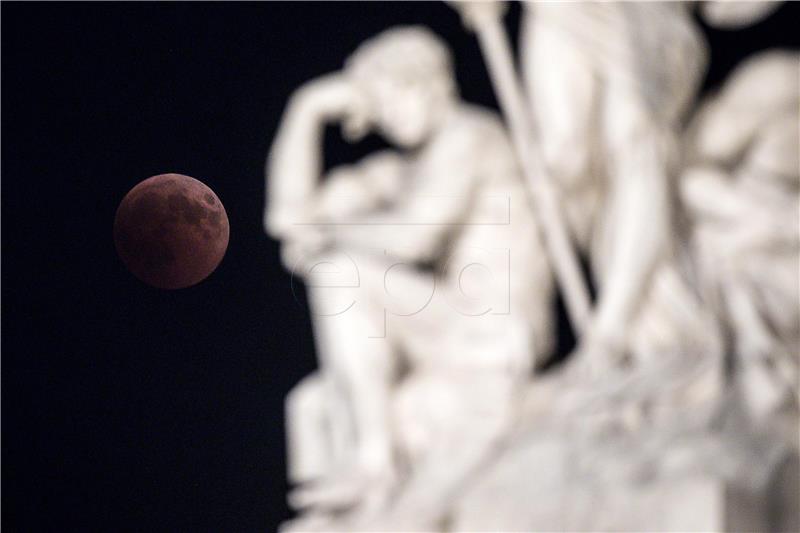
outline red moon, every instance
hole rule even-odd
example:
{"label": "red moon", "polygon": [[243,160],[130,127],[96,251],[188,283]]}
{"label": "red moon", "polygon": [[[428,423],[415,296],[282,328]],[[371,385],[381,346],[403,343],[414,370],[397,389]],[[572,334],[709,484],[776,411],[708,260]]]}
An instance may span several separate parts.
{"label": "red moon", "polygon": [[224,256],[229,240],[229,223],[225,209],[216,194],[202,182],[188,176],[177,174],[163,174],[146,179],[131,189],[123,199],[116,213],[114,224],[114,241],[121,260],[136,277],[148,284],[161,289],[180,289],[199,283],[215,270]]}

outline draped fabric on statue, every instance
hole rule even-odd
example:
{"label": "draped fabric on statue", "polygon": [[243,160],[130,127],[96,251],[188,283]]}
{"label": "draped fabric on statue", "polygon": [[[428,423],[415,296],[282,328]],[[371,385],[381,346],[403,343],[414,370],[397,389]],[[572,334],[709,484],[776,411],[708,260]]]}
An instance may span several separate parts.
{"label": "draped fabric on statue", "polygon": [[[704,40],[687,6],[677,2],[610,2],[606,3],[582,2],[531,3],[532,14],[543,24],[547,24],[564,32],[564,37],[573,41],[576,47],[586,54],[598,68],[598,72],[610,73],[638,87],[636,91],[659,120],[669,123],[681,119],[700,86],[708,60]],[[670,80],[688,80],[678,86]]]}

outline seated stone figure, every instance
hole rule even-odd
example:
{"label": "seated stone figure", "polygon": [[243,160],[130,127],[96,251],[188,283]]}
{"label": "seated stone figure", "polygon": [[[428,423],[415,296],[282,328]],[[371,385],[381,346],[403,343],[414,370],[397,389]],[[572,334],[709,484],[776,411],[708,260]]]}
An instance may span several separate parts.
{"label": "seated stone figure", "polygon": [[735,372],[743,388],[745,402],[756,420],[772,418],[777,411],[789,407],[796,419],[800,336],[800,231],[797,226],[800,215],[800,141],[798,129],[798,108],[800,100],[800,61],[796,53],[772,51],[757,55],[738,68],[720,92],[704,104],[693,125],[688,157],[691,163],[682,180],[682,196],[694,227],[692,238],[704,290],[716,305],[732,336]]}
{"label": "seated stone figure", "polygon": [[[517,398],[528,380],[535,357],[546,356],[551,340],[551,278],[534,219],[511,147],[498,116],[460,100],[448,50],[438,38],[422,27],[393,28],[364,43],[347,61],[343,71],[307,82],[291,99],[269,158],[265,223],[269,235],[282,240],[284,264],[306,281],[320,366],[319,371],[296,386],[287,400],[290,481],[301,484],[291,497],[291,504],[307,510],[303,529],[356,523],[431,528],[456,488],[515,421]],[[373,127],[398,149],[373,154],[357,164],[336,169],[324,177],[321,135],[325,123],[341,122],[347,134],[358,135]]]}

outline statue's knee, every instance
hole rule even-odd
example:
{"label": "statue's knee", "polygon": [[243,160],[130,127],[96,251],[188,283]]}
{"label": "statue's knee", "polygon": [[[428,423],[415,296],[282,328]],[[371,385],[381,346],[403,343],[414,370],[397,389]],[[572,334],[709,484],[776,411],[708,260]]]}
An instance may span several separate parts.
{"label": "statue's knee", "polygon": [[320,410],[324,404],[323,397],[323,383],[321,377],[317,372],[303,378],[303,379],[291,389],[287,395],[285,402],[285,407],[287,418],[298,416],[302,417]]}
{"label": "statue's knee", "polygon": [[393,404],[393,416],[400,448],[412,461],[422,455],[430,446],[433,440],[429,396],[425,381],[412,377],[404,382],[395,392]]}

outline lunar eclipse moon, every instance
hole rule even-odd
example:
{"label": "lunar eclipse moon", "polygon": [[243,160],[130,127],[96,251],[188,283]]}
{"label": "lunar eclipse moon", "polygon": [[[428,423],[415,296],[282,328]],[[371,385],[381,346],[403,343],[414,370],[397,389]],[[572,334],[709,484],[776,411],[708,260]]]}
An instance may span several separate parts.
{"label": "lunar eclipse moon", "polygon": [[195,285],[210,275],[217,267],[225,254],[229,239],[229,224],[226,212],[220,200],[210,188],[196,179],[181,174],[162,174],[146,179],[131,189],[123,199],[116,213],[114,224],[114,242],[121,260],[136,277],[148,284],[161,289],[178,289]]}

